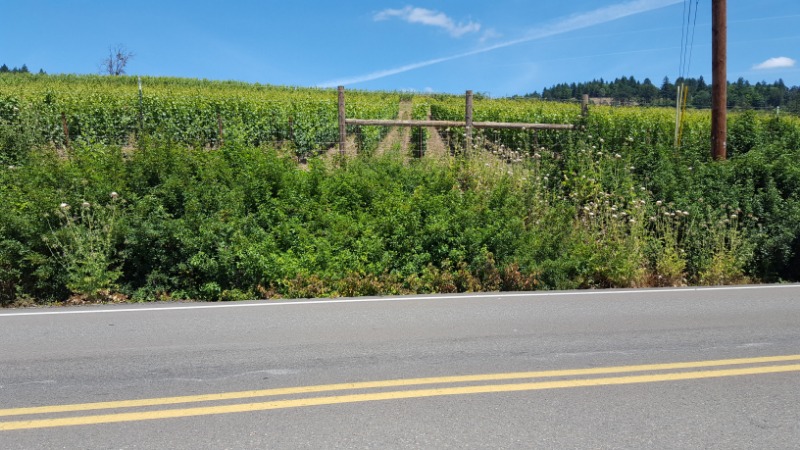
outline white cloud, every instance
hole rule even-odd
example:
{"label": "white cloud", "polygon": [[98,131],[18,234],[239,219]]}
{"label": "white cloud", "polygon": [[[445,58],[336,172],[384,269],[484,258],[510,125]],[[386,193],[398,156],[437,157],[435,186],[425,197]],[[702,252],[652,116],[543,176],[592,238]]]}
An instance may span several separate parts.
{"label": "white cloud", "polygon": [[479,40],[480,43],[483,44],[488,41],[491,40],[497,39],[503,36],[503,35],[495,30],[495,29],[492,28],[485,30],[482,34]]}
{"label": "white cloud", "polygon": [[339,85],[350,85],[379,79],[433,65],[480,54],[536,40],[609,22],[630,16],[666,7],[682,2],[684,0],[634,0],[627,2],[600,8],[584,13],[571,16],[560,20],[548,25],[532,29],[521,38],[498,43],[462,53],[409,64],[394,68],[376,71],[363,75],[328,81],[320,84],[319,87],[335,87]]}
{"label": "white cloud", "polygon": [[753,67],[754,70],[764,70],[784,68],[790,68],[795,66],[796,61],[790,58],[786,57],[774,57],[776,58],[771,58]]}
{"label": "white cloud", "polygon": [[387,9],[375,14],[374,20],[378,21],[387,20],[393,18],[398,18],[412,24],[420,24],[437,27],[444,29],[453,37],[459,37],[465,34],[479,31],[481,27],[480,24],[471,21],[465,24],[456,22],[445,14],[441,12],[410,6],[400,9]]}

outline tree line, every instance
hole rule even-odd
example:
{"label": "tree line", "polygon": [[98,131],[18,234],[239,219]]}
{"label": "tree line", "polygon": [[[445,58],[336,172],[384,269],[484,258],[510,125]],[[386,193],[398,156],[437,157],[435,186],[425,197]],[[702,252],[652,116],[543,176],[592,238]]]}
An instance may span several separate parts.
{"label": "tree line", "polygon": [[[523,98],[537,98],[560,101],[577,100],[584,94],[596,99],[604,99],[616,104],[622,104],[656,106],[675,106],[678,86],[684,84],[689,88],[687,106],[697,108],[711,108],[711,84],[706,82],[702,76],[698,78],[678,78],[673,84],[667,76],[658,87],[649,78],[639,81],[632,76],[622,77],[611,81],[602,79],[579,83],[561,83],[545,89],[540,93],[535,92],[524,95]],[[740,109],[772,109],[779,108],[796,113],[800,113],[800,86],[787,86],[781,79],[772,83],[760,82],[753,84],[742,78],[734,82],[728,82],[728,107]]]}
{"label": "tree line", "polygon": [[[25,63],[20,67],[9,68],[5,63],[0,66],[0,73],[22,73],[24,74],[31,73],[29,69]],[[38,73],[41,74],[46,74],[41,68]]]}
{"label": "tree line", "polygon": [[[136,55],[130,51],[123,44],[119,44],[109,47],[109,53],[107,57],[102,60],[99,66],[99,73],[117,76],[125,74],[125,70],[128,63]],[[31,73],[26,64],[19,67],[10,68],[4,63],[0,68],[0,73],[25,74]],[[47,73],[41,68],[37,74],[43,75]]]}

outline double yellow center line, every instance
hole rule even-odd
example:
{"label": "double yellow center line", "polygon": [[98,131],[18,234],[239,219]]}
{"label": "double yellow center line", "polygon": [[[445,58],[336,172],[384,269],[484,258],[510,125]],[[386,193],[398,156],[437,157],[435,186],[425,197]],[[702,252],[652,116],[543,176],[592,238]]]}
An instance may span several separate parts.
{"label": "double yellow center line", "polygon": [[[618,385],[793,372],[800,372],[800,364],[777,364],[800,361],[800,355],[779,356],[595,368],[403,379],[282,388],[209,394],[89,403],[4,409],[0,409],[0,417],[47,415],[93,411],[154,407],[169,405],[202,403],[344,391],[371,390],[375,392],[282,399],[266,401],[129,412],[117,411],[105,414],[94,414],[7,421],[0,421],[0,431],[111,423],[186,417],[361,402],[475,394],[515,392],[567,388]],[[413,387],[462,384],[473,383],[464,386],[430,387],[419,389],[408,389]],[[513,380],[529,380],[521,383],[508,383]],[[534,381],[544,379],[563,378],[549,381]],[[611,375],[615,376],[591,377],[597,375]],[[385,390],[390,388],[404,388],[399,390]]]}

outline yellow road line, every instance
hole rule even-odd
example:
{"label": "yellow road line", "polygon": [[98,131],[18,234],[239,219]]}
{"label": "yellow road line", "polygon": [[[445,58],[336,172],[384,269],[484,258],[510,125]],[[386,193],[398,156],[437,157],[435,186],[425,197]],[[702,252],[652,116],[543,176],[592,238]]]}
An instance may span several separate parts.
{"label": "yellow road line", "polygon": [[737,365],[800,361],[800,355],[777,356],[672,363],[576,369],[456,376],[402,379],[281,388],[158,398],[128,400],[6,409],[0,409],[0,417],[9,416],[56,413],[178,404],[230,400],[260,397],[376,388],[405,387],[420,385],[499,381],[532,378],[545,378],[630,373],[635,372],[705,368]]}
{"label": "yellow road line", "polygon": [[562,380],[513,384],[503,384],[410,390],[322,397],[227,405],[113,414],[6,422],[0,422],[0,431],[126,422],[248,412],[335,404],[459,395],[529,391],[566,388],[635,384],[671,381],[717,378],[748,375],[771,374],[800,371],[800,364],[785,365],[656,374],[584,379]]}

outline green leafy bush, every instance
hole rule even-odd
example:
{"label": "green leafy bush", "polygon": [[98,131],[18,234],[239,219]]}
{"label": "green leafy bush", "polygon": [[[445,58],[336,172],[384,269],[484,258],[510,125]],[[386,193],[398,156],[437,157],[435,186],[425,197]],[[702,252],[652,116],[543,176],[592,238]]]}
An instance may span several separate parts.
{"label": "green leafy bush", "polygon": [[[564,133],[476,133],[476,148],[465,158],[406,158],[398,152],[334,159],[311,158],[302,168],[285,146],[262,143],[247,120],[267,120],[273,110],[253,102],[220,104],[248,119],[230,128],[224,145],[207,145],[213,124],[195,123],[193,130],[204,130],[196,142],[192,133],[176,138],[196,118],[182,96],[158,98],[163,133],[137,136],[133,147],[122,132],[111,142],[92,142],[90,130],[129,126],[101,111],[87,118],[92,109],[72,98],[82,119],[69,125],[83,136],[66,147],[58,139],[59,123],[25,125],[25,118],[0,105],[6,117],[0,177],[0,303],[60,301],[77,294],[89,299],[105,299],[107,292],[118,291],[137,301],[188,299],[220,301],[262,297],[314,297],[509,290],[658,286],[800,279],[800,125],[794,118],[733,116],[732,159],[713,163],[707,154],[707,119],[691,114],[681,149],[674,149],[668,115],[663,110],[595,110],[583,123],[587,129]],[[577,120],[575,106],[477,100],[482,120],[572,121]],[[413,115],[427,114],[427,106],[442,119],[464,113],[450,98],[425,98]],[[30,89],[37,94],[27,100],[45,112],[67,101],[60,92]],[[109,98],[94,101],[113,110],[127,87],[108,80]],[[225,97],[193,98],[192,108],[215,108]],[[441,131],[454,147],[463,140],[456,129]],[[180,93],[192,88],[178,84]]]}

